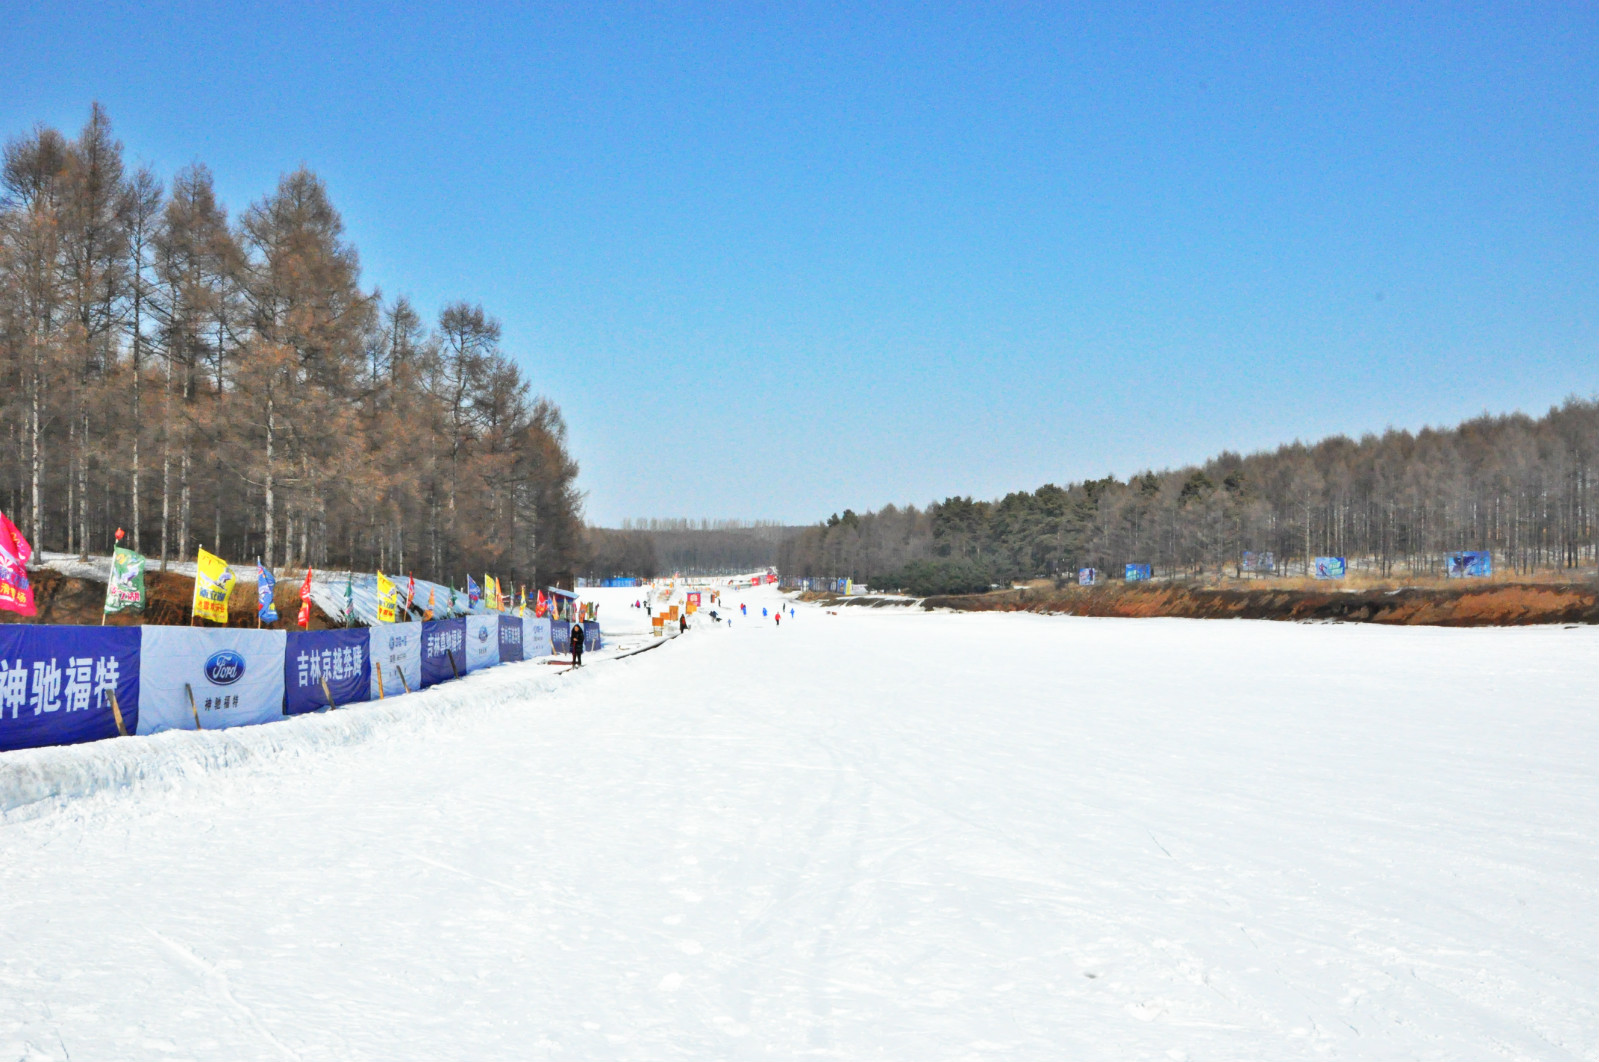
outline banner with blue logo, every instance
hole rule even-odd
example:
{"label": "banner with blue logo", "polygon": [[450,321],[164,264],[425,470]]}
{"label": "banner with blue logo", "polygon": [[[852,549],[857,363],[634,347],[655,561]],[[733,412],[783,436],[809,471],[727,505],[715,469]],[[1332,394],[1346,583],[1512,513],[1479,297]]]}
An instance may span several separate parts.
{"label": "banner with blue logo", "polygon": [[464,618],[444,619],[423,622],[421,671],[423,686],[431,686],[466,673],[465,657],[466,627]]}
{"label": "banner with blue logo", "polygon": [[503,663],[520,661],[524,659],[523,646],[523,619],[513,616],[499,616],[499,660]]}
{"label": "banner with blue logo", "polygon": [[138,728],[141,645],[138,628],[0,624],[0,751],[84,742],[118,735],[110,692],[115,689],[117,705],[129,734]]}
{"label": "banner with blue logo", "polygon": [[1466,577],[1487,577],[1492,575],[1491,551],[1460,551],[1447,554],[1446,563],[1446,575],[1451,578]]}
{"label": "banner with blue logo", "polygon": [[1125,582],[1149,581],[1152,576],[1151,566],[1147,564],[1130,564],[1125,564],[1124,575]]}
{"label": "banner with blue logo", "polygon": [[551,619],[547,617],[523,618],[523,658],[529,660],[553,655],[553,648],[551,630]]}
{"label": "banner with blue logo", "polygon": [[469,672],[499,664],[499,615],[489,614],[485,615],[472,615],[465,618],[465,670]]}
{"label": "banner with blue logo", "polygon": [[1097,570],[1093,568],[1082,568],[1078,570],[1078,585],[1083,586],[1093,586],[1097,580]]}
{"label": "banner with blue logo", "polygon": [[599,622],[591,620],[582,623],[584,634],[584,652],[598,651],[601,647],[601,634]]}
{"label": "banner with blue logo", "polygon": [[1314,562],[1314,578],[1319,579],[1343,579],[1346,575],[1346,562],[1344,557],[1315,557]]}
{"label": "banner with blue logo", "polygon": [[316,711],[329,706],[329,694],[335,707],[370,700],[370,666],[368,628],[317,631],[289,631],[287,637],[284,670],[284,688],[283,715],[295,715]]}
{"label": "banner with blue logo", "polygon": [[422,651],[423,623],[418,621],[383,624],[369,629],[369,651],[373,668],[371,683],[371,694],[374,699],[380,692],[386,697],[422,689]]}
{"label": "banner with blue logo", "polygon": [[139,713],[137,734],[150,734],[175,729],[194,730],[196,713],[204,730],[266,722],[283,718],[286,632],[278,630],[141,626]]}
{"label": "banner with blue logo", "polygon": [[570,635],[572,623],[567,620],[557,620],[551,622],[551,634],[553,651],[555,655],[567,655],[571,649]]}

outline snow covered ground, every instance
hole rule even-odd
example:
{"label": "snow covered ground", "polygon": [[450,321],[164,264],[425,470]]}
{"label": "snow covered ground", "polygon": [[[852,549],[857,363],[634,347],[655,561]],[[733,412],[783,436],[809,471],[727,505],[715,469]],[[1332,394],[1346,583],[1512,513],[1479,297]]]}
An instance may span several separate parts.
{"label": "snow covered ground", "polygon": [[[408,698],[220,734],[180,733],[0,756],[0,1023],[0,1059],[705,1057],[1076,1058],[1599,1058],[1599,629],[1471,630],[949,614],[803,608],[792,622],[704,624],[654,651],[564,677],[537,663],[502,667]],[[76,797],[28,802],[58,777]]]}

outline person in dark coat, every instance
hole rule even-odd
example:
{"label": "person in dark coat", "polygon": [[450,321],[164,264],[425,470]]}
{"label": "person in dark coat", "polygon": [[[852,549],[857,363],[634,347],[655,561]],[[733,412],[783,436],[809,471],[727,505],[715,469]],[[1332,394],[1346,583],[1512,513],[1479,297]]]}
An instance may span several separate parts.
{"label": "person in dark coat", "polygon": [[583,626],[577,622],[572,623],[570,635],[570,649],[574,667],[582,666],[582,657],[584,648],[585,632]]}

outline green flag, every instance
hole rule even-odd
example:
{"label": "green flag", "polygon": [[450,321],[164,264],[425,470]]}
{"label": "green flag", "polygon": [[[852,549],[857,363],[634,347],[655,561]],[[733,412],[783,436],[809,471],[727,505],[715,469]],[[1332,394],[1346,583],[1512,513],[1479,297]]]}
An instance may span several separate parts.
{"label": "green flag", "polygon": [[123,612],[143,613],[146,602],[145,573],[146,558],[137,552],[120,547],[115,547],[104,610],[107,614]]}

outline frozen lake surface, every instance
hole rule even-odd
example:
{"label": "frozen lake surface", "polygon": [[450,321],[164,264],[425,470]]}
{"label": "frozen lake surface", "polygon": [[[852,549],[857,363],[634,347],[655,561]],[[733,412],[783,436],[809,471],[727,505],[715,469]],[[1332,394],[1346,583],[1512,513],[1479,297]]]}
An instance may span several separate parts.
{"label": "frozen lake surface", "polygon": [[[1453,630],[1165,620],[1106,620],[801,608],[794,621],[696,630],[656,651],[561,678],[543,664],[511,665],[409,698],[225,734],[180,733],[0,756],[0,796],[15,804],[0,823],[0,1058],[707,1058],[1599,1058],[1599,629]],[[26,804],[56,778],[79,796]]]}

